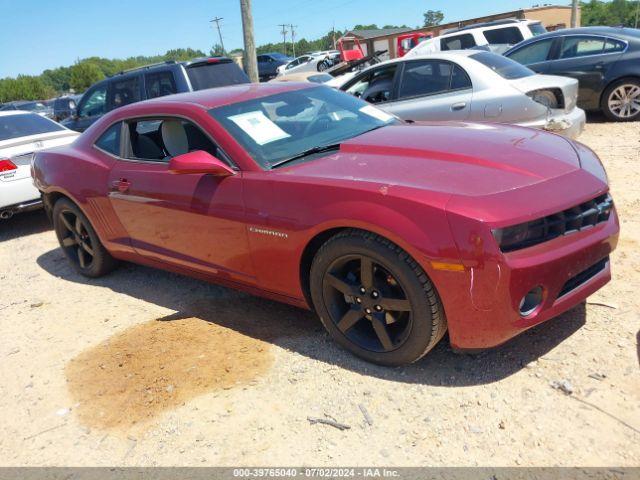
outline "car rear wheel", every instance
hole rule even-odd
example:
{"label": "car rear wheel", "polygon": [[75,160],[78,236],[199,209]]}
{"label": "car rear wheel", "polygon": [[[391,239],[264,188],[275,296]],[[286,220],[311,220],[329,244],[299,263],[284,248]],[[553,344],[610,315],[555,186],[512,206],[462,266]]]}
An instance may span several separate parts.
{"label": "car rear wheel", "polygon": [[84,276],[94,278],[102,276],[114,269],[117,263],[104,247],[100,241],[95,231],[87,218],[76,205],[66,199],[60,199],[55,204],[53,211],[53,223],[56,234],[63,251],[75,270]]}
{"label": "car rear wheel", "polygon": [[323,324],[332,337],[342,346],[364,359],[381,365],[394,366],[412,363],[418,360],[434,347],[446,332],[446,321],[441,302],[434,287],[421,267],[403,250],[391,242],[375,234],[358,230],[349,230],[335,236],[325,243],[315,256],[311,269],[310,282],[313,304]]}
{"label": "car rear wheel", "polygon": [[640,80],[634,79],[624,79],[615,82],[605,90],[602,100],[602,110],[607,118],[614,121],[634,121],[640,119]]}

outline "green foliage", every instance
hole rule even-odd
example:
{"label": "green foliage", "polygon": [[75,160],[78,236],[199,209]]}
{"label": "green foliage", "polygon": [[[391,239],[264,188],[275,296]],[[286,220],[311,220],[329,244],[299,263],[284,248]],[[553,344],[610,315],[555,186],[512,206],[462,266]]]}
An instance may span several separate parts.
{"label": "green foliage", "polygon": [[46,84],[40,77],[19,75],[16,79],[12,78],[0,79],[0,103],[18,100],[36,100],[50,98],[55,92],[52,87]]}
{"label": "green foliage", "polygon": [[444,14],[439,10],[429,10],[424,13],[424,27],[427,27],[439,25],[444,19]]}
{"label": "green foliage", "polygon": [[636,25],[638,10],[640,6],[640,0],[630,1],[632,0],[615,0],[608,2],[597,0],[591,0],[588,2],[581,2],[581,26],[617,26],[622,25],[628,27],[635,27]]}
{"label": "green foliage", "polygon": [[95,64],[88,61],[78,63],[71,68],[70,81],[70,86],[76,91],[84,91],[93,84],[103,79],[105,75],[101,69]]}
{"label": "green foliage", "polygon": [[221,45],[216,43],[211,49],[209,53],[210,53],[210,56],[225,56],[226,54],[222,46]]}
{"label": "green foliage", "polygon": [[50,98],[73,89],[77,92],[82,92],[92,84],[107,76],[113,75],[119,72],[146,65],[163,62],[168,60],[185,61],[207,55],[202,51],[189,48],[172,49],[162,55],[130,57],[126,59],[110,59],[95,57],[80,60],[73,66],[46,70],[39,76],[25,76],[21,75],[16,78],[10,78],[0,79],[0,102],[5,102],[17,100],[41,100]]}

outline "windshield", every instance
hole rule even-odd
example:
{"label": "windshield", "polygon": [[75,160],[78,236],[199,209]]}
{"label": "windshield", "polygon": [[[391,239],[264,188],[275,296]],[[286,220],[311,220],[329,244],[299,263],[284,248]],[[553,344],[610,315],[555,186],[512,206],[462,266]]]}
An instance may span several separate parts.
{"label": "windshield", "polygon": [[470,57],[489,68],[501,76],[506,79],[517,79],[535,75],[535,72],[524,66],[508,58],[489,52],[481,52],[470,56]]}
{"label": "windshield", "polygon": [[297,156],[313,148],[342,142],[376,128],[400,122],[395,117],[350,95],[322,86],[291,91],[217,108],[210,110],[210,114],[223,126],[262,167],[268,169],[283,161]]}
{"label": "windshield", "polygon": [[0,141],[4,141],[10,139],[40,134],[65,130],[62,126],[37,114],[15,114],[17,115],[0,116]]}

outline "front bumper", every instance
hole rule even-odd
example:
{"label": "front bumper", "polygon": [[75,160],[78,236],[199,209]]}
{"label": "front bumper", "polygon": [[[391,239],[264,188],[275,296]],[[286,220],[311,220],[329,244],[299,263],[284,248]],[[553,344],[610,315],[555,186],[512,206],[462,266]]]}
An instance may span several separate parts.
{"label": "front bumper", "polygon": [[577,107],[567,113],[556,110],[554,114],[546,118],[533,121],[518,123],[521,126],[546,130],[573,139],[577,138],[584,130],[586,122],[586,115],[584,110]]}
{"label": "front bumper", "polygon": [[[482,265],[469,268],[462,272],[452,272],[442,273],[437,281],[447,317],[452,348],[462,350],[476,350],[490,348],[501,344],[528,329],[559,315],[580,303],[611,280],[609,255],[616,247],[619,229],[618,219],[614,209],[609,220],[594,227],[531,247],[501,255],[501,258],[489,259]],[[519,311],[520,303],[525,294],[538,285],[543,287],[542,304],[528,316],[522,317]],[[460,288],[461,281],[466,287]]]}

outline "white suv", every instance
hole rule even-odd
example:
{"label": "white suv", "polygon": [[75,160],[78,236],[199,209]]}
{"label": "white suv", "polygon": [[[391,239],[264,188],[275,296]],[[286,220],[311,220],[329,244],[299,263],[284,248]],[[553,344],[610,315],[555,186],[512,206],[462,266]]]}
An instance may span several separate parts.
{"label": "white suv", "polygon": [[525,40],[541,34],[546,33],[546,29],[539,21],[527,20],[508,19],[472,25],[449,31],[437,37],[423,41],[408,52],[406,56],[416,56],[440,51],[459,50],[482,47],[501,53],[513,45]]}

